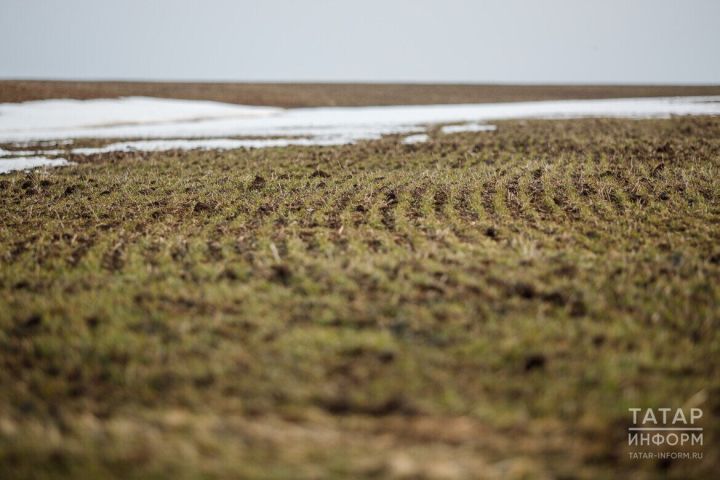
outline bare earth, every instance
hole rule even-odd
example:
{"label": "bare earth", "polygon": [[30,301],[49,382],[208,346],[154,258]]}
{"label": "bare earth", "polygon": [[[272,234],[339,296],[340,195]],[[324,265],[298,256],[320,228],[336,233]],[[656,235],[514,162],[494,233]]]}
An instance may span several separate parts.
{"label": "bare earth", "polygon": [[571,99],[617,98],[667,96],[720,95],[720,86],[682,86],[534,85],[400,84],[250,83],[173,83],[151,82],[90,82],[10,80],[0,82],[0,103],[15,102],[53,98],[91,99],[124,96],[147,96],[167,98],[210,100],[238,104],[290,107],[381,105],[478,103],[520,101]]}

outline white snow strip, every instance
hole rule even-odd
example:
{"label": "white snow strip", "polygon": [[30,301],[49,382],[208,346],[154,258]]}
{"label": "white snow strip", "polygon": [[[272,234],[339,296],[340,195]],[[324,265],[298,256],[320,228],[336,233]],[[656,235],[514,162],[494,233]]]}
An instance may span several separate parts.
{"label": "white snow strip", "polygon": [[403,138],[402,143],[405,144],[411,144],[424,143],[428,141],[430,137],[426,134],[414,134]]}
{"label": "white snow strip", "polygon": [[[131,125],[137,128],[166,123],[200,122],[222,118],[246,119],[275,115],[283,110],[278,108],[245,106],[208,101],[194,101],[139,97],[125,97],[114,99],[77,100],[64,99],[33,101],[16,104],[0,104],[0,132],[31,132],[40,130],[47,133],[36,137],[24,137],[33,140],[44,139],[69,138],[63,131],[77,129],[110,128]],[[21,134],[19,141],[24,141]]]}
{"label": "white snow strip", "polygon": [[67,165],[71,164],[66,160],[61,158],[55,159],[51,159],[44,157],[22,157],[20,158],[4,158],[0,159],[0,174],[4,174],[10,172],[18,170],[25,170],[44,166],[53,167]]}
{"label": "white snow strip", "polygon": [[114,143],[98,148],[76,148],[71,152],[75,154],[86,155],[114,152],[153,151],[186,150],[227,150],[243,148],[253,148],[284,147],[294,145],[308,146],[313,145],[339,145],[348,143],[343,139],[329,137],[325,139],[315,138],[287,138],[259,139],[202,139],[146,140]]}
{"label": "white snow strip", "polygon": [[[492,131],[495,127],[482,122],[508,119],[537,118],[547,119],[597,117],[641,118],[664,118],[674,115],[720,115],[720,96],[526,102],[485,104],[284,109],[235,105],[215,102],[133,97],[81,101],[77,100],[49,100],[12,104],[0,104],[0,143],[11,143],[28,148],[22,151],[0,150],[0,173],[43,165],[67,165],[64,159],[49,159],[40,155],[91,154],[124,151],[148,151],[282,147],[293,145],[339,145],[377,139],[389,134],[404,134],[403,144],[429,141],[426,132],[428,125],[447,124],[440,129],[444,133]],[[96,148],[86,148],[42,150],[40,147],[70,145],[76,138],[133,139]]]}
{"label": "white snow strip", "polygon": [[469,123],[465,124],[457,125],[449,125],[441,127],[441,132],[444,134],[460,133],[465,132],[481,132],[496,131],[496,125]]}
{"label": "white snow strip", "polygon": [[76,138],[131,138],[140,139],[304,136],[326,138],[333,135],[351,142],[392,133],[404,133],[424,125],[526,118],[622,117],[639,118],[667,117],[673,115],[720,115],[720,96],[596,100],[525,102],[465,105],[306,108],[285,110],[267,107],[249,107],[212,102],[142,98],[128,98],[80,101],[70,100],[52,100],[0,105],[0,143],[12,142],[62,140]]}

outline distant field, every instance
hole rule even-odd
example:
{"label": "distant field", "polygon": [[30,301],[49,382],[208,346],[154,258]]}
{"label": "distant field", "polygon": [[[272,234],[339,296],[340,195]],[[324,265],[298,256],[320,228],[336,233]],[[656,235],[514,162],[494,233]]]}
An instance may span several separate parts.
{"label": "distant field", "polygon": [[90,99],[123,96],[147,96],[186,99],[198,99],[250,105],[268,105],[286,107],[382,105],[479,103],[542,100],[697,95],[720,95],[720,86],[585,86],[540,85],[532,86],[509,85],[397,84],[237,83],[94,82],[13,80],[0,82],[0,103],[56,98]]}
{"label": "distant field", "polygon": [[[46,171],[14,172],[0,180],[0,478],[412,478],[416,479],[529,478],[714,478],[720,464],[720,118],[699,117],[658,120],[585,120],[497,122],[498,131],[444,135],[432,128],[428,144],[402,145],[397,137],[339,147],[296,147],[218,152],[117,153],[73,158],[78,165]],[[54,96],[162,95],[284,105],[482,101],[534,98],[719,92],[712,89],[516,87],[219,86],[216,90],[196,85],[54,84],[24,96],[19,82],[3,85],[4,101]],[[701,405],[706,443],[703,461],[631,461],[627,455],[628,407]]]}

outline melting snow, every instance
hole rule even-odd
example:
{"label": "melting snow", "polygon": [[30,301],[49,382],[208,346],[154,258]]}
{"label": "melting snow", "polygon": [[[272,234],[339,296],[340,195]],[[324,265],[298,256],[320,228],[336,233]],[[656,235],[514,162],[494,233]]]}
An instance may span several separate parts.
{"label": "melting snow", "polygon": [[54,167],[56,166],[69,165],[68,161],[62,158],[52,159],[44,157],[21,157],[19,158],[4,158],[0,159],[0,174],[4,174],[12,171],[29,169],[44,166]]}
{"label": "melting snow", "polygon": [[465,132],[480,132],[495,131],[497,126],[493,125],[472,123],[466,123],[468,124],[454,125],[449,125],[441,127],[441,132],[444,134],[458,133]]}
{"label": "melting snow", "polygon": [[0,105],[0,143],[58,140],[77,138],[178,138],[267,137],[301,136],[344,139],[351,141],[394,133],[418,132],[421,125],[526,118],[631,117],[667,117],[671,115],[720,115],[720,97],[690,97],[498,103],[492,104],[366,107],[343,107],[288,109],[240,106],[213,102],[132,97],[115,99],[79,101],[75,100],[52,100]]}
{"label": "melting snow", "polygon": [[[366,107],[337,107],[290,109],[244,106],[205,101],[177,100],[137,97],[95,100],[49,100],[12,104],[0,104],[0,143],[15,143],[27,148],[69,144],[72,139],[85,138],[118,139],[124,141],[97,148],[76,148],[67,150],[23,151],[25,155],[44,155],[85,154],[137,150],[262,148],[295,145],[336,145],[376,139],[389,134],[409,135],[403,142],[426,141],[425,132],[429,124],[459,124],[442,127],[443,133],[492,131],[494,126],[481,123],[498,120],[528,118],[571,118],[594,117],[656,118],[674,115],[720,115],[720,96],[598,100],[550,101],[481,104]],[[19,153],[4,151],[0,155],[17,155]]]}
{"label": "melting snow", "polygon": [[416,134],[405,137],[402,141],[403,144],[408,144],[423,143],[428,141],[430,137],[426,134]]}
{"label": "melting snow", "polygon": [[283,147],[293,145],[336,145],[347,143],[330,138],[324,140],[316,138],[273,138],[271,139],[194,139],[148,140],[113,143],[103,147],[95,148],[75,148],[72,153],[84,155],[124,151],[155,151],[209,149],[226,150],[244,148]]}
{"label": "melting snow", "polygon": [[[17,104],[0,104],[0,132],[19,135],[19,140],[61,139],[70,138],[62,132],[70,128],[96,128],[135,125],[155,125],[171,122],[175,123],[198,122],[223,118],[255,118],[280,113],[282,109],[270,107],[255,107],[235,105],[208,101],[193,101],[139,97],[128,97],[116,99],[76,100],[62,99],[33,101]],[[36,136],[20,134],[34,131],[43,133]]]}

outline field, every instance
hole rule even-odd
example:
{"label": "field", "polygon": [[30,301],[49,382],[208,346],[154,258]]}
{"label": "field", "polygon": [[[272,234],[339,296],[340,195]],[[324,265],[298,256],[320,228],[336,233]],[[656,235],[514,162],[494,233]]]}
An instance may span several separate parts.
{"label": "field", "polygon": [[[720,230],[720,118],[700,117],[656,120],[578,120],[497,122],[497,131],[443,135],[434,129],[427,144],[402,145],[397,136],[341,147],[294,147],[222,152],[117,153],[75,158],[75,167],[0,175],[0,470],[3,478],[612,478],[712,478],[720,466]],[[702,407],[705,445],[703,460],[629,460],[627,452],[628,407]]]}
{"label": "field", "polygon": [[19,102],[52,98],[64,98],[87,99],[126,96],[144,96],[196,100],[208,100],[247,105],[268,105],[284,107],[347,106],[382,105],[484,103],[522,101],[673,96],[720,95],[720,86],[600,85],[485,85],[459,84],[428,84],[276,83],[178,83],[156,82],[120,82],[0,80],[0,102]]}

